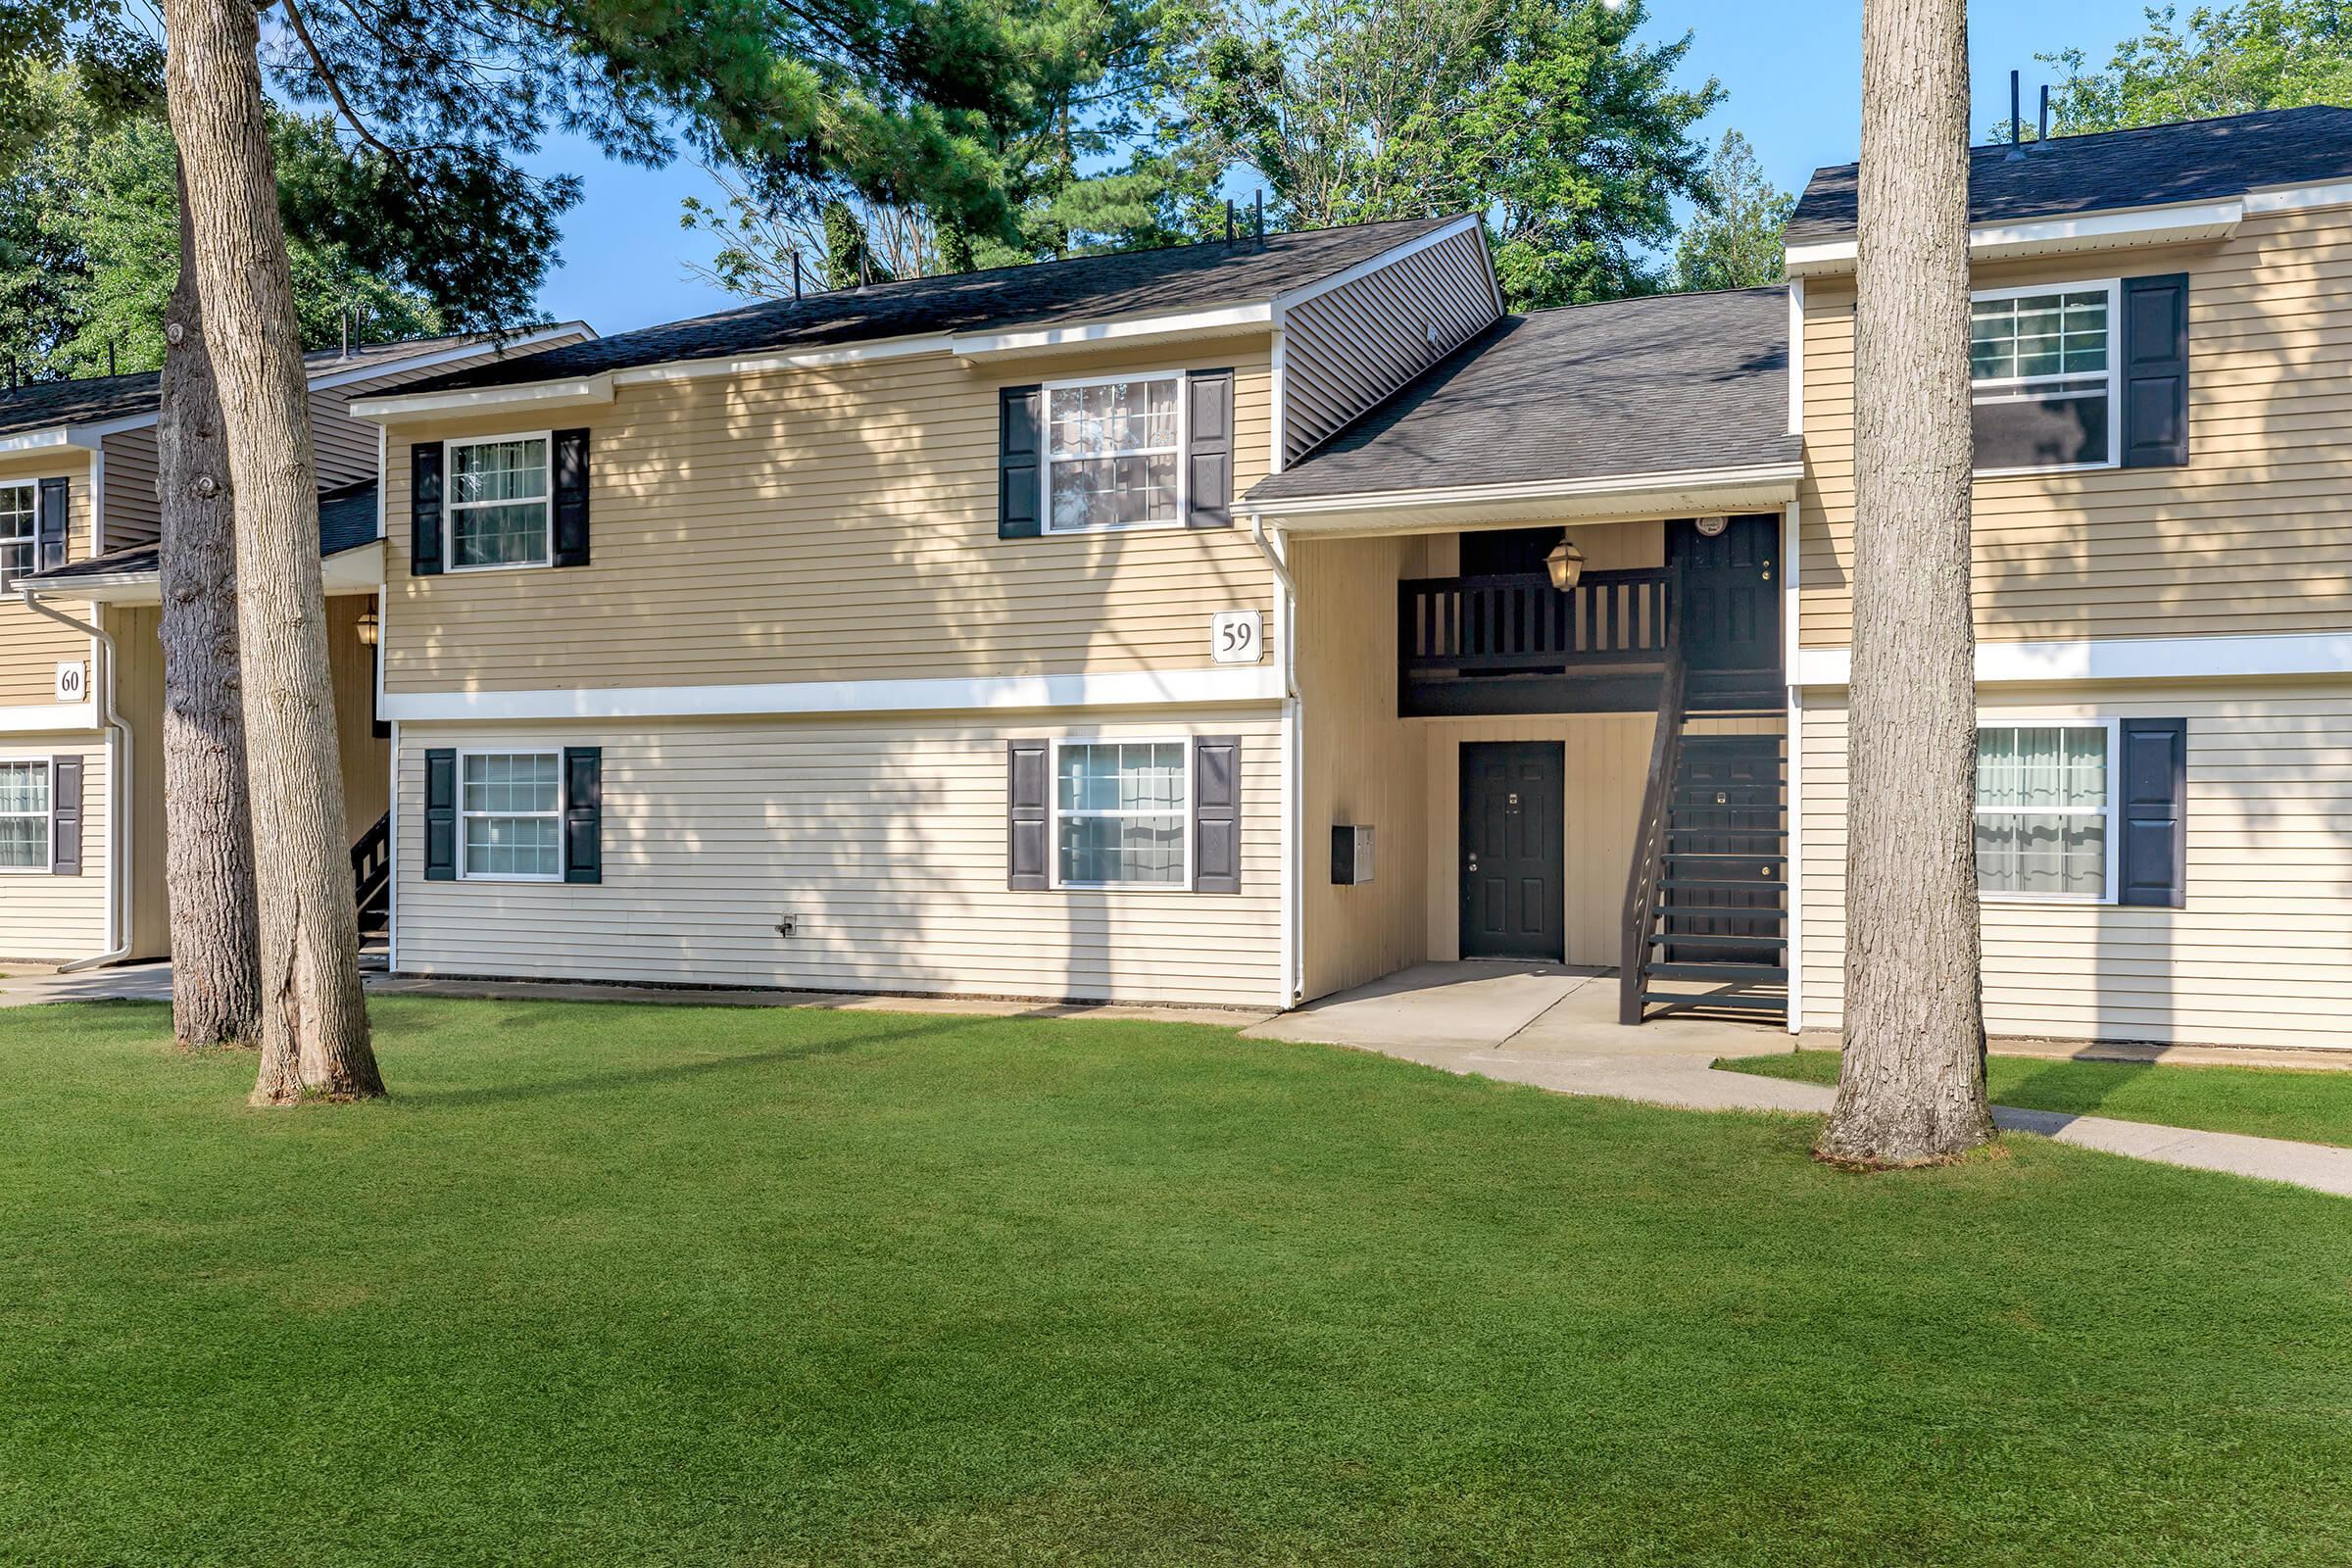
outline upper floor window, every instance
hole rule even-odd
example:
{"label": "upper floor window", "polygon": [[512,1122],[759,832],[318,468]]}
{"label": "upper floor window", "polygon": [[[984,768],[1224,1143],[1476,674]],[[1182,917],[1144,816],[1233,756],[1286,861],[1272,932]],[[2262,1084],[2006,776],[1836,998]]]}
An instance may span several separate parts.
{"label": "upper floor window", "polygon": [[34,570],[36,559],[38,507],[37,485],[31,482],[0,485],[0,588]]}
{"label": "upper floor window", "polygon": [[2117,464],[2116,322],[2119,317],[2116,281],[1986,291],[1972,300],[1971,356],[1975,467],[1980,473],[2077,466],[2107,466]]}
{"label": "upper floor window", "polygon": [[1979,725],[1975,844],[1981,892],[1984,897],[2095,903],[2113,900],[2114,791],[2110,781],[2115,726],[2108,720]]}
{"label": "upper floor window", "polygon": [[1101,379],[1051,385],[1046,389],[1048,436],[1044,479],[1048,532],[1177,524],[1184,518],[1182,375],[1169,374],[1123,379]]}
{"label": "upper floor window", "polygon": [[451,570],[549,564],[553,557],[550,441],[544,433],[448,442],[449,497],[447,505]]}

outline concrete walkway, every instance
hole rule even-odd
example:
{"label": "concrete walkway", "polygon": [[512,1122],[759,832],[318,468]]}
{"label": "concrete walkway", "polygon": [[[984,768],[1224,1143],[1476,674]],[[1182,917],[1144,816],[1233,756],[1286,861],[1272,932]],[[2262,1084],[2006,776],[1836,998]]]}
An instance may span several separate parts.
{"label": "concrete walkway", "polygon": [[[1836,1097],[1826,1086],[1711,1069],[1713,1059],[1788,1050],[1789,1036],[1779,1025],[1668,1016],[1630,1030],[1615,1022],[1618,995],[1614,972],[1558,965],[1464,964],[1421,965],[1250,1028],[1251,1037],[1358,1047],[1460,1073],[1472,1073],[1571,1094],[1607,1096],[1692,1109],[1825,1112]],[[2036,1133],[2059,1142],[2144,1159],[2288,1183],[2352,1197],[2352,1149],[2176,1128],[2092,1116],[1996,1106],[1995,1121],[2005,1129]]]}

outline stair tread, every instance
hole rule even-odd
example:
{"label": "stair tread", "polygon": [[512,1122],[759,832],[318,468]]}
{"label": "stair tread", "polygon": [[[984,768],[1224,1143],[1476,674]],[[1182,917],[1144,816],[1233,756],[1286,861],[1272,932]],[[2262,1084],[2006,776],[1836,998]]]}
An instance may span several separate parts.
{"label": "stair tread", "polygon": [[1747,947],[1783,948],[1788,944],[1786,935],[1765,936],[1745,934],[1672,932],[1646,933],[1644,946],[1658,946],[1678,943]]}
{"label": "stair tread", "polygon": [[1738,891],[1786,891],[1786,880],[1760,877],[1753,879],[1715,879],[1668,877],[1660,880],[1657,885],[1665,889],[1720,889]]}
{"label": "stair tread", "polygon": [[1661,993],[1645,991],[1642,995],[1642,1003],[1687,1006],[1706,1006],[1755,1011],[1787,1012],[1786,998],[1754,996],[1742,993]]}
{"label": "stair tread", "polygon": [[1781,965],[1725,960],[1719,961],[1667,960],[1643,964],[1642,974],[1648,978],[1682,980],[1714,980],[1787,983],[1788,969]]}

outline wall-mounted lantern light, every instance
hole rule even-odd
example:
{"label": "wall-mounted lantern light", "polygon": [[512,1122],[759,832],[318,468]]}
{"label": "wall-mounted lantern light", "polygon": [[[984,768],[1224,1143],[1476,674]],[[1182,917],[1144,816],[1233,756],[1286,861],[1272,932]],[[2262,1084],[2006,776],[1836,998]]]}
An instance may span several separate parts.
{"label": "wall-mounted lantern light", "polygon": [[1574,542],[1564,534],[1560,541],[1545,558],[1545,566],[1554,589],[1564,593],[1572,591],[1579,582],[1586,560]]}
{"label": "wall-mounted lantern light", "polygon": [[380,621],[376,610],[371,607],[362,612],[357,621],[357,634],[362,645],[371,648],[377,646],[380,632]]}

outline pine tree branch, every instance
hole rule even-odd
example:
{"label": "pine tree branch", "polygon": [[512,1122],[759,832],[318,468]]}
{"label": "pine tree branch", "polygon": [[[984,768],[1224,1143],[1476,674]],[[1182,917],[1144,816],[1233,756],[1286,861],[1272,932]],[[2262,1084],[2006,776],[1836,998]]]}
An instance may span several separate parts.
{"label": "pine tree branch", "polygon": [[324,89],[353,131],[363,143],[372,148],[394,165],[405,170],[407,166],[406,155],[378,137],[368,128],[347,99],[337,78],[311,35],[295,0],[279,0],[290,27],[305,49]]}

